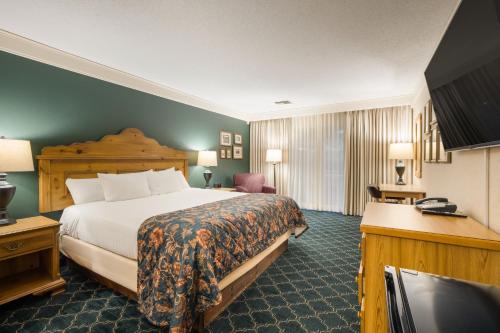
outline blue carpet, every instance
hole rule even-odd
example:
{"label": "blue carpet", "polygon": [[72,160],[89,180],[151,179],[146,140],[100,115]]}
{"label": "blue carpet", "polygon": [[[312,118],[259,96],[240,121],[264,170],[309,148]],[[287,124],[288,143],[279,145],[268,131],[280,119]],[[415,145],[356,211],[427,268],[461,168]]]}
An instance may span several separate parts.
{"label": "blue carpet", "polygon": [[[249,288],[224,312],[209,327],[206,333],[235,332],[275,333],[282,332],[359,332],[357,296],[357,287],[354,280],[359,263],[358,243],[360,238],[359,229],[360,218],[327,212],[304,211],[310,228],[301,238],[290,240],[288,250]],[[157,328],[151,325],[137,312],[136,303],[88,279],[76,270],[64,265],[61,273],[68,283],[66,292],[53,297],[28,297],[0,306],[0,332],[162,332]]]}

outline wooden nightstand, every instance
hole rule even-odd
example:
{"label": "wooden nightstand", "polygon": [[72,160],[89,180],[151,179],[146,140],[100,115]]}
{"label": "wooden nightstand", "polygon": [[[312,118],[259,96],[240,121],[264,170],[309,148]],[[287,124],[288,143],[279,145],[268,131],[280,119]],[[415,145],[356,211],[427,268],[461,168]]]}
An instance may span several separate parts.
{"label": "wooden nightstand", "polygon": [[0,305],[30,294],[39,295],[49,292],[55,294],[64,291],[65,281],[60,277],[58,237],[59,227],[58,222],[42,216],[18,219],[16,224],[0,227]]}

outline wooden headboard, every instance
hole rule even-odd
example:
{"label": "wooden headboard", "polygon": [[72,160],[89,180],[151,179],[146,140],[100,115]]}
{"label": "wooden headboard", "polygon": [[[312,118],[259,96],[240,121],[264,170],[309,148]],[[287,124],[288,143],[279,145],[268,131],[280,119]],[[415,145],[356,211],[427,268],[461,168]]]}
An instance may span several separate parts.
{"label": "wooden headboard", "polygon": [[83,143],[76,143],[66,146],[44,147],[41,155],[37,156],[39,175],[39,210],[43,213],[61,210],[73,204],[73,200],[65,184],[66,178],[96,178],[98,173],[124,173],[144,171],[149,169],[158,170],[174,167],[182,171],[187,179],[188,173],[188,161],[187,152],[173,149],[159,144],[156,140],[145,137],[140,130],[133,128],[128,128],[116,135],[107,135],[98,141],[90,141]]}

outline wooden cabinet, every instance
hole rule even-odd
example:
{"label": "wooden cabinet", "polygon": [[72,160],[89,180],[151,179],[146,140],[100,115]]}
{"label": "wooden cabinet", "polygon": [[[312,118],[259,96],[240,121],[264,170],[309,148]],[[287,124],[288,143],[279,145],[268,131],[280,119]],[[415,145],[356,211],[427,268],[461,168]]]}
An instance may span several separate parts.
{"label": "wooden cabinet", "polygon": [[18,220],[16,224],[0,227],[0,304],[31,294],[39,295],[48,292],[57,293],[64,289],[65,281],[60,277],[58,240],[59,222],[38,215],[37,217]]}
{"label": "wooden cabinet", "polygon": [[377,203],[368,203],[360,228],[362,234],[360,271],[357,276],[361,309],[359,313],[361,324],[361,332],[388,332],[384,277],[384,266],[388,265],[467,280],[496,285],[500,285],[500,235],[487,228],[471,218],[459,218],[427,215],[423,215],[412,206]]}

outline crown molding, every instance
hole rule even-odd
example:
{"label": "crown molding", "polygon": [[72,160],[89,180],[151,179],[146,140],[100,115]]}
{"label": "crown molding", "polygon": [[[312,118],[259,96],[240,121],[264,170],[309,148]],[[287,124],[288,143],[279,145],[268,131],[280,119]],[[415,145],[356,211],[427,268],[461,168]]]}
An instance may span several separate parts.
{"label": "crown molding", "polygon": [[368,109],[407,105],[411,105],[415,96],[413,93],[405,95],[383,98],[354,101],[316,106],[295,108],[291,109],[285,109],[260,113],[254,114],[250,116],[250,121],[254,121],[274,119],[294,117],[341,112],[354,111]]}
{"label": "crown molding", "polygon": [[207,100],[148,80],[98,63],[26,38],[1,29],[0,30],[0,50],[43,63],[77,73],[129,88],[206,110],[242,120],[249,121],[248,117],[244,114],[227,108]]}

